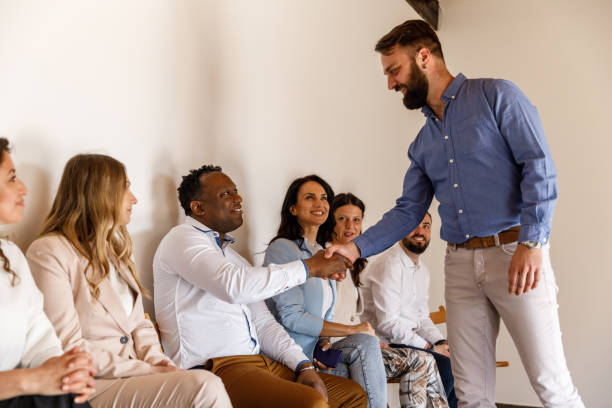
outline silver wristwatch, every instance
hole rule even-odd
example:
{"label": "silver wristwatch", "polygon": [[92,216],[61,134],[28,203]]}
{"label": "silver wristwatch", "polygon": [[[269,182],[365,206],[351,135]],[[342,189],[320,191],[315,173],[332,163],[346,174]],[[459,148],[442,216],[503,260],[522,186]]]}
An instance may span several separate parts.
{"label": "silver wristwatch", "polygon": [[539,249],[543,247],[542,243],[534,241],[520,241],[519,244],[527,247],[533,249]]}

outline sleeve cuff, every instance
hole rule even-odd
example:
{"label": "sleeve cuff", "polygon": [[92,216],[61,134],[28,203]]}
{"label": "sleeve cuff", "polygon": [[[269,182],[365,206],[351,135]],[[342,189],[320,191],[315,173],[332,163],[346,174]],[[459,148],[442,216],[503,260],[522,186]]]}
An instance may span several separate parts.
{"label": "sleeve cuff", "polygon": [[424,349],[428,342],[423,338],[415,335],[415,337],[414,337],[411,345],[419,348]]}
{"label": "sleeve cuff", "polygon": [[310,360],[306,359],[299,362],[296,366],[294,372],[295,370],[296,376],[299,372],[299,371],[303,364],[308,363],[310,363]]}
{"label": "sleeve cuff", "polygon": [[305,278],[305,280],[308,280],[309,276],[309,271],[307,265],[304,260],[301,260],[302,263],[304,267],[306,275]]}
{"label": "sleeve cuff", "polygon": [[436,336],[429,342],[433,345],[434,345],[438,342],[446,339],[442,336]]}
{"label": "sleeve cuff", "polygon": [[370,256],[371,255],[371,251],[370,249],[371,245],[367,238],[363,235],[359,235],[352,241],[358,248],[360,252],[360,257],[362,258],[366,258]]}
{"label": "sleeve cuff", "polygon": [[529,241],[538,242],[544,245],[548,243],[550,233],[550,229],[545,226],[537,225],[521,225],[518,242]]}

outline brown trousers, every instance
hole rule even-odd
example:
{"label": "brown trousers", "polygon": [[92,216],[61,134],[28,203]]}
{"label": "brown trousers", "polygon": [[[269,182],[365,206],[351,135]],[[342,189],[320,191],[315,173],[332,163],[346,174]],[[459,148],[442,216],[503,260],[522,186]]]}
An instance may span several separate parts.
{"label": "brown trousers", "polygon": [[221,378],[229,395],[234,408],[284,408],[288,407],[297,408],[342,407],[367,407],[367,396],[365,392],[358,384],[351,380],[330,374],[318,373],[327,387],[328,400],[327,404],[322,395],[314,388],[296,383],[296,374],[284,365],[261,355],[248,355],[213,358],[207,362],[206,368]]}

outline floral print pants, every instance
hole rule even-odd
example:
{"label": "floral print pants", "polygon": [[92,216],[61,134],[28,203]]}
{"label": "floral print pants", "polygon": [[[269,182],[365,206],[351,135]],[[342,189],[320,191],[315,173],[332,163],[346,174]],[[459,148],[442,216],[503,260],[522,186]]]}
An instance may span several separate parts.
{"label": "floral print pants", "polygon": [[422,351],[406,348],[383,348],[382,351],[386,374],[388,379],[400,378],[400,403],[402,408],[424,408],[428,407],[439,408],[447,408],[448,406],[446,395],[435,361],[432,355]]}

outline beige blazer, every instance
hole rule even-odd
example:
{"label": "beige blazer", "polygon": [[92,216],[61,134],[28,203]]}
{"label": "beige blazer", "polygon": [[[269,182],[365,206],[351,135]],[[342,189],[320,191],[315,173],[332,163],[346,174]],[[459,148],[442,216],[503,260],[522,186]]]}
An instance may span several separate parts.
{"label": "beige blazer", "polygon": [[37,239],[32,243],[26,254],[34,279],[44,295],[44,308],[65,350],[78,346],[89,351],[92,355],[98,372],[96,378],[108,379],[146,375],[150,373],[150,366],[164,360],[170,361],[162,352],[157,334],[151,322],[144,317],[142,297],[137,284],[126,268],[118,267],[117,271],[137,295],[131,315],[127,315],[108,279],[104,280],[99,287],[100,291],[98,300],[91,295],[85,272],[88,262],[63,236],[54,234]]}

